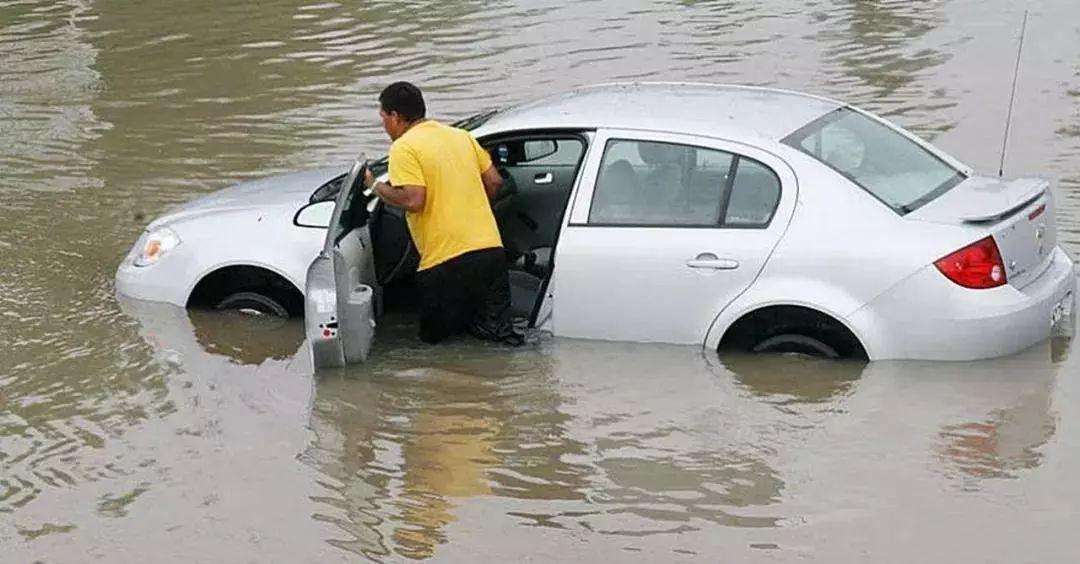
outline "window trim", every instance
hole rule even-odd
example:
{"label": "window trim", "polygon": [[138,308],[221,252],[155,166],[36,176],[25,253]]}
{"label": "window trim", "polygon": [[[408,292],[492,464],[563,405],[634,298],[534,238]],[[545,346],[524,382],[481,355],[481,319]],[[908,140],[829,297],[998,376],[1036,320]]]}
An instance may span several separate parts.
{"label": "window trim", "polygon": [[[813,120],[783,138],[781,142],[832,170],[864,191],[895,213],[902,217],[916,210],[941,196],[968,178],[969,174],[940,156],[907,134],[881,119],[845,104]],[[815,132],[819,132],[827,126],[845,116],[846,112],[854,113],[878,124],[903,138],[954,172],[953,176],[925,194],[907,204],[900,206],[893,206],[852,176],[806,150],[801,146],[801,142]]]}
{"label": "window trim", "polygon": [[[683,142],[624,137],[608,137],[605,141],[596,176],[593,180],[593,189],[590,197],[588,214],[585,222],[568,222],[568,227],[628,228],[649,229],[670,229],[674,228],[691,229],[758,230],[764,230],[770,227],[782,200],[783,184],[780,177],[772,167],[761,161],[730,150]],[[687,224],[671,223],[667,224],[651,223],[615,223],[590,221],[597,194],[596,186],[603,171],[603,163],[611,143],[619,141],[641,142],[664,144],[724,153],[732,157],[725,189],[719,202],[720,208],[717,224]],[[759,164],[773,176],[776,181],[778,189],[776,200],[773,204],[767,221],[761,224],[753,225],[727,224],[726,215],[733,189],[738,165],[743,159]]]}

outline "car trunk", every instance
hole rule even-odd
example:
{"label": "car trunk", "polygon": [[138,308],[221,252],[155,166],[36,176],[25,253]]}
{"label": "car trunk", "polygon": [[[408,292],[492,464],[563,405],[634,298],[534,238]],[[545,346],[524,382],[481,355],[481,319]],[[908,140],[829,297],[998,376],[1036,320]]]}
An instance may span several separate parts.
{"label": "car trunk", "polygon": [[1009,284],[1016,288],[1022,288],[1034,281],[1050,266],[1057,237],[1053,197],[1048,180],[1033,178],[1007,180],[985,177],[970,177],[938,198],[905,216],[910,219],[983,228],[996,242],[1006,268],[1006,277]]}

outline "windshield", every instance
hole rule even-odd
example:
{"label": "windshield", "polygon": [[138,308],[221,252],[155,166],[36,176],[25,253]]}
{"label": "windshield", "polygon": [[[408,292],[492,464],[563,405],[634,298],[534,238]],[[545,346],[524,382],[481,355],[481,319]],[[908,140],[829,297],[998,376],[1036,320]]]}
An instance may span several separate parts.
{"label": "windshield", "polygon": [[964,174],[904,135],[881,123],[849,108],[841,108],[810,123],[786,138],[783,142],[821,161],[870,193],[901,215],[908,213],[940,196],[965,178]]}

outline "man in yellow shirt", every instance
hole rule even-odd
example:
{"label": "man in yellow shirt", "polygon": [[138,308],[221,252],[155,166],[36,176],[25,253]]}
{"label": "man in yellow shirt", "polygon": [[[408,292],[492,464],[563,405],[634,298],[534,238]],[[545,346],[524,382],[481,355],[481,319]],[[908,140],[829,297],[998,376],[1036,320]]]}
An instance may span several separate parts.
{"label": "man in yellow shirt", "polygon": [[480,338],[518,345],[524,340],[514,329],[510,317],[510,291],[505,253],[489,201],[502,186],[502,179],[488,154],[468,132],[426,119],[426,107],[420,89],[406,81],[387,86],[380,95],[380,114],[385,130],[393,142],[389,154],[389,183],[375,183],[369,172],[364,184],[372,188],[385,203],[404,208],[409,229],[420,256],[417,278],[421,300],[420,339],[433,344],[465,330]]}

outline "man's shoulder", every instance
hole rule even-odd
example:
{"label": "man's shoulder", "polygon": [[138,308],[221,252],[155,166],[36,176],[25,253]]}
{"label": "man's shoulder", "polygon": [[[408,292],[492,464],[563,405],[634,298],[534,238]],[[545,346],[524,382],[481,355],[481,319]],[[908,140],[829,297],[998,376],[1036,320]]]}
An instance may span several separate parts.
{"label": "man's shoulder", "polygon": [[473,139],[468,131],[438,122],[430,119],[421,126],[412,128],[397,140],[393,145],[401,144],[401,146],[416,149],[421,149],[428,146],[442,146],[449,142],[459,142]]}
{"label": "man's shoulder", "polygon": [[404,136],[403,136],[392,142],[389,149],[389,153],[391,156],[395,155],[399,155],[405,152],[410,152],[414,150],[413,144]]}

